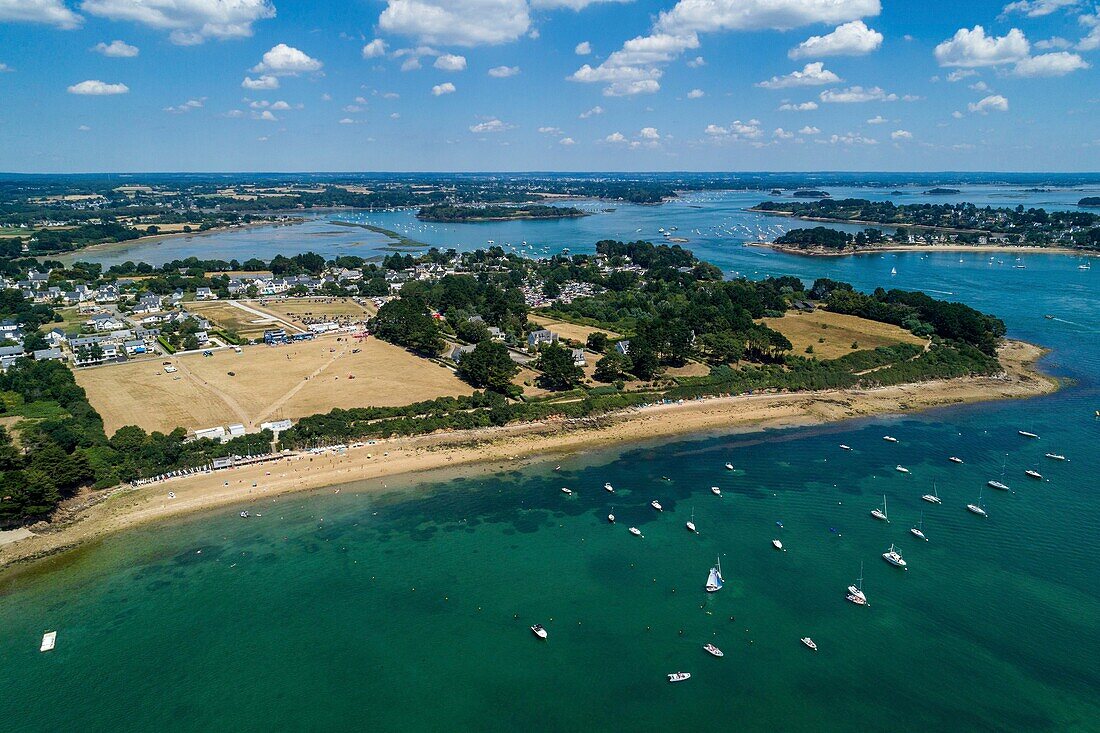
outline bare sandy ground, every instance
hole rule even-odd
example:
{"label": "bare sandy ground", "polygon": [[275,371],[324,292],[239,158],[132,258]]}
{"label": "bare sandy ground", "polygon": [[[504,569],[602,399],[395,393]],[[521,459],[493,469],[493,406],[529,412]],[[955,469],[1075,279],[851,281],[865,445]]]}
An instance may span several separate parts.
{"label": "bare sandy ground", "polygon": [[125,487],[82,495],[67,504],[52,524],[32,526],[35,535],[0,546],[0,569],[22,561],[50,555],[139,524],[231,505],[237,510],[281,494],[359,482],[355,490],[370,490],[387,477],[459,466],[495,471],[566,454],[691,433],[744,431],[825,423],[881,414],[897,413],[973,402],[1031,397],[1055,391],[1058,382],[1034,370],[1033,363],[1043,354],[1042,348],[1021,342],[1008,342],[999,354],[1007,372],[999,377],[968,378],[863,390],[749,395],[661,405],[578,421],[557,421],[380,441],[375,445],[352,449],[343,455],[291,455],[276,462],[166,481],[132,490]]}

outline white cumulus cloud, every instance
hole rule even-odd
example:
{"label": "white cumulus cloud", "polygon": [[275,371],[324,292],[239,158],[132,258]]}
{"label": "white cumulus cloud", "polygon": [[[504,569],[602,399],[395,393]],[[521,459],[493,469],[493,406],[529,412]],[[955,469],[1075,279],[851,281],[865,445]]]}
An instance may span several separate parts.
{"label": "white cumulus cloud", "polygon": [[1031,17],[1040,17],[1049,15],[1061,9],[1074,7],[1079,5],[1082,0],[1018,0],[1003,7],[1002,13],[1006,15],[1012,13],[1019,13]]}
{"label": "white cumulus cloud", "polygon": [[774,76],[770,79],[756,84],[756,86],[768,89],[780,89],[805,86],[816,86],[837,83],[843,80],[836,74],[824,68],[823,62],[813,62],[805,65],[802,70],[797,70],[783,76]]}
{"label": "white cumulus cloud", "polygon": [[819,106],[816,102],[810,101],[800,103],[783,102],[778,109],[780,111],[810,111],[817,110]]}
{"label": "white cumulus cloud", "polygon": [[906,130],[902,129],[898,129],[891,133],[891,139],[896,141],[913,139],[912,133]]}
{"label": "white cumulus cloud", "polygon": [[1031,57],[1018,61],[1013,70],[1014,75],[1022,77],[1048,77],[1063,76],[1074,71],[1091,68],[1089,64],[1079,55],[1063,51],[1059,51]]}
{"label": "white cumulus cloud", "polygon": [[1013,63],[1027,58],[1030,51],[1030,45],[1024,34],[1019,29],[1013,28],[1004,37],[987,36],[982,25],[975,25],[972,29],[960,28],[952,38],[937,45],[933,53],[940,66],[951,67],[973,68]]}
{"label": "white cumulus cloud", "polygon": [[799,134],[806,135],[813,135],[818,134],[821,132],[819,128],[815,126],[811,126],[807,125],[798,130]]}
{"label": "white cumulus cloud", "polygon": [[467,67],[467,61],[464,56],[452,54],[443,54],[438,56],[433,64],[434,68],[445,71],[453,72],[464,71]]}
{"label": "white cumulus cloud", "polygon": [[888,120],[884,117],[880,115],[875,116],[866,120],[867,124],[876,125],[886,123]]}
{"label": "white cumulus cloud", "polygon": [[581,113],[579,116],[580,119],[587,119],[591,117],[603,114],[604,110],[601,106],[597,105]]}
{"label": "white cumulus cloud", "polygon": [[101,42],[95,45],[92,50],[105,56],[116,58],[131,58],[139,55],[139,48],[119,40],[115,40],[109,43]]}
{"label": "white cumulus cloud", "polygon": [[605,142],[612,143],[622,143],[626,142],[626,137],[620,132],[615,132],[610,134],[605,138]]}
{"label": "white cumulus cloud", "polygon": [[518,75],[521,69],[517,66],[509,66],[503,65],[491,68],[488,71],[489,76],[496,78],[506,78]]}
{"label": "white cumulus cloud", "polygon": [[574,49],[574,53],[577,55],[588,55],[592,53],[592,47],[590,41],[584,41],[577,44]]}
{"label": "white cumulus cloud", "polygon": [[431,92],[433,96],[440,96],[453,93],[457,90],[454,84],[450,82],[444,82],[444,83],[433,86]]}
{"label": "white cumulus cloud", "polygon": [[881,46],[884,37],[881,33],[870,28],[860,19],[839,26],[829,34],[811,37],[789,51],[788,56],[793,59],[812,57],[817,58],[828,56],[856,56],[869,54]]}
{"label": "white cumulus cloud", "polygon": [[136,22],[160,30],[170,31],[170,41],[180,45],[191,45],[203,42],[207,39],[227,39],[253,36],[253,23],[276,16],[275,6],[268,0],[83,0],[80,7],[85,12],[112,20]]}
{"label": "white cumulus cloud", "polygon": [[972,113],[986,114],[990,111],[995,111],[1006,112],[1009,108],[1008,100],[1003,95],[990,95],[983,98],[977,102],[968,104],[968,110]]}
{"label": "white cumulus cloud", "polygon": [[323,65],[321,61],[315,59],[298,49],[283,43],[279,43],[263,54],[262,61],[252,68],[251,72],[279,76],[294,76],[299,74],[319,71]]}
{"label": "white cumulus cloud", "polygon": [[364,45],[361,52],[363,58],[368,59],[384,56],[387,49],[387,43],[382,39],[377,38]]}
{"label": "white cumulus cloud", "polygon": [[703,90],[696,88],[688,92],[687,98],[692,99],[696,99],[701,98],[706,95]]}
{"label": "white cumulus cloud", "polygon": [[842,90],[824,90],[819,96],[822,102],[831,103],[858,103],[874,101],[883,101],[890,102],[897,101],[898,96],[892,93],[888,93],[879,87],[873,87],[865,88],[861,86],[853,86]]}
{"label": "white cumulus cloud", "polygon": [[0,22],[24,22],[45,24],[68,30],[77,28],[82,24],[83,18],[72,11],[60,0],[0,0]]}
{"label": "white cumulus cloud", "polygon": [[379,17],[378,26],[386,32],[414,37],[424,43],[465,46],[490,45],[514,41],[526,33],[530,27],[529,7],[526,0],[386,0],[387,6]]}
{"label": "white cumulus cloud", "polygon": [[70,86],[66,89],[70,94],[100,96],[125,94],[129,92],[129,88],[124,83],[106,83],[99,80],[87,80]]}
{"label": "white cumulus cloud", "polygon": [[245,76],[241,84],[243,88],[251,90],[271,90],[279,88],[279,81],[277,77],[270,75],[262,75],[256,78]]}

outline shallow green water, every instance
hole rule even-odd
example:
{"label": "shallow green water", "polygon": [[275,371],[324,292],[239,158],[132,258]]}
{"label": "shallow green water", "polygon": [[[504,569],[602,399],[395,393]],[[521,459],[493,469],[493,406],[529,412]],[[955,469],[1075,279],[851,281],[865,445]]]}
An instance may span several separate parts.
{"label": "shallow green water", "polygon": [[[262,516],[241,521],[237,508],[128,533],[0,581],[0,731],[396,730],[654,730],[714,728],[742,730],[1100,730],[1100,592],[1100,518],[1096,505],[1100,394],[1099,286],[1071,257],[1006,257],[906,254],[817,261],[718,245],[702,254],[733,271],[835,277],[868,289],[880,284],[927,289],[1004,316],[1012,334],[1053,348],[1043,366],[1072,381],[1057,395],[1029,401],[975,406],[831,427],[684,440],[583,456],[510,474],[392,483],[384,494],[321,491],[251,508]],[[1003,460],[1012,493],[985,490],[988,520],[965,512],[987,479],[999,478]],[[870,608],[857,608],[843,600],[863,561]],[[702,591],[708,569],[719,553],[728,584],[715,596]],[[879,557],[896,542],[911,568],[900,572]],[[37,644],[46,629],[59,630],[57,650],[40,655]],[[887,493],[891,524],[867,516]],[[538,621],[550,629],[548,642],[537,642],[527,628]],[[685,684],[668,685],[664,675],[681,670],[694,674]],[[924,509],[925,544],[908,534]],[[921,502],[935,480],[944,505]],[[719,661],[700,649],[709,640],[727,652]],[[818,641],[817,655],[798,644],[806,634]],[[698,536],[683,528],[694,507]],[[1024,468],[1039,468],[1046,481],[1027,479]],[[1019,428],[1040,434],[1038,442],[1018,436]],[[1065,454],[1067,463],[1043,458],[1047,451]],[[771,548],[779,536],[788,552]],[[663,515],[647,505],[659,498]]]}

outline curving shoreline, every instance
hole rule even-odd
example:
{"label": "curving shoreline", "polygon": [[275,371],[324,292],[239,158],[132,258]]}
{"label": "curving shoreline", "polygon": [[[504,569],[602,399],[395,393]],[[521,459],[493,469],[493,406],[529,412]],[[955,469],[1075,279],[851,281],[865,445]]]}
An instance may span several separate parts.
{"label": "curving shoreline", "polygon": [[1007,341],[998,354],[1006,370],[1002,376],[942,380],[872,389],[745,395],[654,406],[577,421],[561,420],[386,440],[371,446],[350,449],[343,455],[294,454],[275,462],[181,478],[130,489],[126,487],[87,493],[68,502],[52,525],[32,528],[39,533],[0,545],[0,572],[84,545],[127,528],[233,505],[233,512],[284,494],[359,482],[353,490],[368,491],[384,487],[382,479],[460,467],[480,472],[495,472],[593,449],[709,432],[733,433],[841,422],[850,419],[978,402],[1032,397],[1056,391],[1058,382],[1036,370],[1035,363],[1046,351],[1040,347],[1020,341]]}

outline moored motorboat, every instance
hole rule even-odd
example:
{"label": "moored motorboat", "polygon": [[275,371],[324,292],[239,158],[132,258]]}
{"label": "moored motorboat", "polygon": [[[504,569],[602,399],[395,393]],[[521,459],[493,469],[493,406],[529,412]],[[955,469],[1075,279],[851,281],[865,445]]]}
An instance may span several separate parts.
{"label": "moored motorboat", "polygon": [[1032,432],[1022,430],[1018,430],[1018,434],[1024,437],[1038,439],[1039,437],[1038,435]]}
{"label": "moored motorboat", "polygon": [[703,646],[703,649],[712,655],[720,658],[724,656],[724,653],[717,647],[710,643],[708,643]]}
{"label": "moored motorboat", "polygon": [[659,511],[663,511],[663,507],[662,506],[657,500],[654,500],[650,502],[650,506],[654,508],[655,510]]}
{"label": "moored motorboat", "polygon": [[567,495],[572,495],[572,490],[566,487],[561,487],[561,492]]}
{"label": "moored motorboat", "polygon": [[1051,453],[1046,453],[1045,456],[1046,458],[1054,460],[1065,461],[1066,459],[1064,455]]}
{"label": "moored motorboat", "polygon": [[614,488],[611,483],[608,482],[604,484],[604,489],[610,493],[614,493]]}
{"label": "moored motorboat", "polygon": [[1043,476],[1039,472],[1032,469],[1025,470],[1025,474],[1031,478],[1039,480],[1043,480]]}
{"label": "moored motorboat", "polygon": [[629,532],[633,535],[641,537],[643,536],[641,532],[638,528],[634,527],[630,527]]}
{"label": "moored motorboat", "polygon": [[732,463],[728,462],[726,463],[725,464],[725,468],[728,470],[733,471],[734,467]]}
{"label": "moored motorboat", "polygon": [[238,515],[242,518],[246,518],[246,519],[251,517],[250,513],[247,511],[241,511]]}
{"label": "moored motorboat", "polygon": [[614,513],[609,513],[607,516],[609,523],[615,523],[616,519]]}
{"label": "moored motorboat", "polygon": [[898,472],[907,474],[911,472],[906,468],[900,465],[897,465],[895,470]]}
{"label": "moored motorboat", "polygon": [[959,464],[963,464],[964,462],[962,459],[956,456],[951,456],[950,458],[949,456],[949,461]]}
{"label": "moored motorboat", "polygon": [[544,627],[540,624],[534,624],[531,628],[531,630],[535,636],[539,638],[544,640],[548,638],[548,633]]}
{"label": "moored motorboat", "polygon": [[721,490],[720,488],[716,486],[712,486],[710,489],[711,493],[717,496],[721,497],[722,495]]}
{"label": "moored motorboat", "polygon": [[810,649],[816,652],[818,648],[815,642],[809,637],[805,637],[800,639],[801,643]]}
{"label": "moored motorboat", "polygon": [[886,435],[887,436],[883,436],[883,440],[888,442],[895,443],[899,442],[898,439],[892,436]]}
{"label": "moored motorboat", "polygon": [[892,565],[905,569],[907,568],[907,564],[893,544],[892,543],[888,551],[883,553],[882,556],[884,560]]}
{"label": "moored motorboat", "polygon": [[851,447],[845,444],[840,444],[840,446],[839,447],[843,450],[850,451],[854,450]]}
{"label": "moored motorboat", "polygon": [[778,550],[784,550],[781,540],[777,539],[773,539],[772,542],[773,547]]}
{"label": "moored motorboat", "polygon": [[680,682],[691,678],[691,674],[686,672],[678,672],[676,673],[668,674],[667,676],[670,683]]}
{"label": "moored motorboat", "polygon": [[1002,482],[994,480],[987,481],[987,485],[993,488],[1000,490],[1009,491],[1010,487]]}

